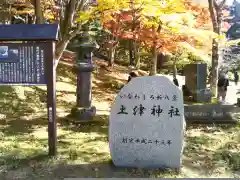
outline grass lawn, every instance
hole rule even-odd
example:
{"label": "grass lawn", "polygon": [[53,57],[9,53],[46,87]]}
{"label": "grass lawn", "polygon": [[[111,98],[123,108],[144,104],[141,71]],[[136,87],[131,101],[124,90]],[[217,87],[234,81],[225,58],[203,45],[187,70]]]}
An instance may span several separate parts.
{"label": "grass lawn", "polygon": [[[76,125],[66,122],[64,118],[74,105],[75,99],[75,77],[70,68],[64,65],[60,64],[58,68],[57,101],[58,127],[58,156],[53,158],[47,156],[48,147],[47,136],[47,119],[45,99],[46,91],[45,87],[15,87],[3,86],[0,90],[0,137],[1,141],[0,148],[0,179],[10,180],[15,179],[53,180],[62,179],[66,177],[138,177],[236,177],[240,178],[240,126],[213,125],[211,126],[188,126],[186,134],[182,168],[180,172],[169,170],[150,170],[127,168],[119,168],[112,165],[108,145],[108,118],[109,108],[116,94],[115,84],[120,81],[124,81],[123,71],[119,70],[117,75],[99,68],[94,74],[93,83],[93,104],[97,106],[98,114],[96,117],[97,122],[92,124]],[[122,74],[122,79],[118,77]]]}
{"label": "grass lawn", "polygon": [[184,104],[191,105],[198,105],[211,104],[218,104],[218,102],[217,98],[212,98],[211,102],[200,103],[191,101],[184,100]]}

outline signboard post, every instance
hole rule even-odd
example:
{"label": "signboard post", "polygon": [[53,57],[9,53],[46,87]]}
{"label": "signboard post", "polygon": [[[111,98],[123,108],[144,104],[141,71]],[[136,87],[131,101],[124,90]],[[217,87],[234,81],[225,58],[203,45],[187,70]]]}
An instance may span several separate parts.
{"label": "signboard post", "polygon": [[47,85],[47,98],[48,120],[48,135],[49,155],[52,156],[56,155],[56,143],[57,139],[56,130],[56,74],[55,51],[55,41],[57,40],[58,30],[58,24],[13,24],[11,25],[0,25],[0,85]]}

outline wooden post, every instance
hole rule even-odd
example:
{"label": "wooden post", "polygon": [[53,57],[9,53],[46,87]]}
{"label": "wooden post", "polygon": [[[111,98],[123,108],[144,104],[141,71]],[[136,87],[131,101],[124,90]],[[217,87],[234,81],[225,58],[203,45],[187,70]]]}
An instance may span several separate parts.
{"label": "wooden post", "polygon": [[46,53],[50,55],[45,58],[47,58],[45,62],[46,68],[47,91],[47,100],[48,118],[48,135],[49,155],[51,156],[55,156],[57,152],[56,143],[57,145],[57,133],[56,113],[56,70],[55,61],[56,63],[55,56],[55,42],[49,42],[45,45],[47,46],[46,49],[48,51],[53,51],[48,53]]}

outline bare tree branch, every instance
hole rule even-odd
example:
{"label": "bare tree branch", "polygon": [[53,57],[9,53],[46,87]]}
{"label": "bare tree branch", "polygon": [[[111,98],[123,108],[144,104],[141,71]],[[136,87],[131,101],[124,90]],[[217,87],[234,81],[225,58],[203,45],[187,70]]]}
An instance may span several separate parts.
{"label": "bare tree branch", "polygon": [[70,6],[69,7],[69,11],[66,13],[68,13],[67,18],[68,16],[68,23],[67,21],[68,28],[71,28],[72,26],[73,19],[75,14],[76,8],[75,10],[77,0],[70,0],[69,2]]}
{"label": "bare tree branch", "polygon": [[70,40],[76,36],[80,31],[82,26],[80,25],[82,24],[78,24],[76,29],[69,33],[70,36],[69,37]]}
{"label": "bare tree branch", "polygon": [[88,0],[78,0],[77,7],[76,5],[76,10],[79,11],[83,10],[83,7],[86,5],[87,1]]}
{"label": "bare tree branch", "polygon": [[74,9],[76,9],[75,13],[76,11],[74,18],[72,22],[73,23],[75,23],[77,18],[80,16],[76,16],[76,13],[78,13],[78,12],[83,10],[85,5],[86,5],[87,0],[77,0],[76,8]]}
{"label": "bare tree branch", "polygon": [[217,2],[216,0],[213,0],[214,6],[216,9],[222,9],[224,5],[226,2],[226,0],[223,0],[218,3]]}
{"label": "bare tree branch", "polygon": [[67,3],[64,15],[64,19],[61,25],[60,30],[62,35],[62,39],[66,34],[68,34],[69,29],[73,28],[72,27],[72,24],[73,18],[75,14],[75,10],[76,0],[69,0],[68,5]]}

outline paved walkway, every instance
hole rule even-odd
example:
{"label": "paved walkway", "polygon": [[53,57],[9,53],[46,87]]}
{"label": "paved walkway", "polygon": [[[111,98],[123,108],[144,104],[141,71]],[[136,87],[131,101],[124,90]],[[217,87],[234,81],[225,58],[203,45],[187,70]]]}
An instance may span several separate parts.
{"label": "paved walkway", "polygon": [[240,97],[240,94],[236,94],[240,91],[240,84],[239,84],[236,86],[234,82],[230,82],[230,87],[229,85],[226,98],[226,102],[233,104],[237,103],[237,97]]}

